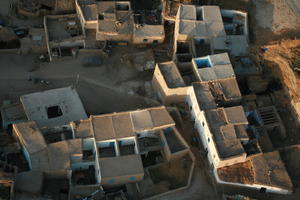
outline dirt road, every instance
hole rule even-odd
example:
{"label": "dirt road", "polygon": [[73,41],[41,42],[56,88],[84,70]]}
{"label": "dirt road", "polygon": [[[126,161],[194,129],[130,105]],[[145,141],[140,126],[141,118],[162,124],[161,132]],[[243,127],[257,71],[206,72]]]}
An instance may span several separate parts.
{"label": "dirt road", "polygon": [[[92,114],[96,114],[121,111],[152,106],[157,105],[157,102],[146,97],[140,96],[136,94],[134,89],[137,87],[142,87],[146,81],[139,81],[139,73],[134,69],[126,69],[124,65],[117,67],[112,64],[101,67],[87,68],[82,67],[80,61],[77,59],[54,63],[45,64],[38,70],[34,72],[29,72],[32,67],[39,64],[34,62],[35,56],[30,55],[0,54],[0,99],[1,103],[5,99],[9,99],[16,101],[20,95],[37,91],[72,85],[76,83],[77,76],[79,75],[79,80],[77,86],[79,94],[88,113]],[[29,77],[37,77],[49,81],[49,85],[34,84],[33,82],[28,81]],[[129,84],[133,85],[133,87],[128,87]]]}

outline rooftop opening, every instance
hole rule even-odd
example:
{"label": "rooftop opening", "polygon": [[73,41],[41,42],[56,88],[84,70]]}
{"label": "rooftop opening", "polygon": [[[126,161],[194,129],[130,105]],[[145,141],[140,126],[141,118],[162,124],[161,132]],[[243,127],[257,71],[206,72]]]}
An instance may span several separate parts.
{"label": "rooftop opening", "polygon": [[192,83],[196,81],[196,78],[194,72],[192,68],[192,65],[191,64],[186,67],[178,66],[179,71],[184,81],[187,86],[191,85]]}
{"label": "rooftop opening", "polygon": [[82,152],[83,156],[82,154],[82,159],[86,161],[92,161],[96,158],[95,157],[94,140],[90,138],[87,138],[83,140]]}
{"label": "rooftop opening", "polygon": [[115,142],[111,141],[113,142],[101,142],[97,144],[99,153],[99,157],[114,157],[116,156],[115,143]]}
{"label": "rooftop opening", "polygon": [[69,191],[69,180],[66,178],[55,178],[50,175],[49,176],[45,175],[46,177],[44,178],[43,185],[43,190],[42,194],[45,195],[50,196],[55,199],[63,199],[67,198]]}
{"label": "rooftop opening", "polygon": [[211,52],[210,41],[206,39],[194,39],[194,45],[196,56],[197,57],[201,57],[206,56],[211,54]]}
{"label": "rooftop opening", "polygon": [[196,18],[198,21],[202,21],[203,19],[203,15],[202,8],[201,7],[197,7],[196,10]]}
{"label": "rooftop opening", "polygon": [[143,166],[145,168],[150,166],[155,165],[159,163],[159,160],[162,160],[163,158],[160,150],[156,150],[158,151],[151,151],[146,154],[141,155]]}
{"label": "rooftop opening", "polygon": [[134,16],[134,23],[137,24],[143,24],[143,22],[141,14],[139,12],[135,12],[133,16]]}
{"label": "rooftop opening", "polygon": [[226,23],[232,23],[233,21],[233,17],[229,16],[222,15],[223,22]]}
{"label": "rooftop opening", "polygon": [[81,166],[83,167],[75,170],[72,170],[72,183],[75,185],[89,185],[96,184],[95,173],[95,169],[94,165],[90,165],[86,166]]}
{"label": "rooftop opening", "polygon": [[177,49],[176,53],[190,53],[189,44],[185,42],[177,42]]}
{"label": "rooftop opening", "polygon": [[192,55],[190,54],[181,54],[183,55],[177,54],[177,61],[182,63],[191,62],[192,58]]}
{"label": "rooftop opening", "polygon": [[159,9],[160,4],[161,6],[161,1],[159,0],[150,0],[152,1],[146,0],[130,0],[131,2],[132,9],[136,11],[139,10],[152,10]]}
{"label": "rooftop opening", "polygon": [[98,20],[104,20],[104,15],[103,14],[99,14],[98,16]]}
{"label": "rooftop opening", "polygon": [[118,143],[121,157],[122,156],[135,154],[135,141],[132,139],[128,140],[126,140],[118,141]]}
{"label": "rooftop opening", "polygon": [[48,119],[55,118],[59,117],[63,115],[61,108],[59,105],[57,105],[53,106],[47,107],[47,113]]}
{"label": "rooftop opening", "polygon": [[129,5],[126,3],[117,2],[116,5],[116,10],[123,11],[128,11],[129,9]]}
{"label": "rooftop opening", "polygon": [[203,68],[212,67],[211,63],[209,59],[210,58],[199,58],[194,60],[198,68]]}
{"label": "rooftop opening", "polygon": [[182,143],[176,135],[176,134],[172,128],[166,128],[168,129],[164,129],[163,132],[166,139],[171,152],[171,153],[175,153],[177,152],[185,149],[184,145]]}
{"label": "rooftop opening", "polygon": [[137,140],[139,148],[140,154],[147,154],[148,152],[155,151],[160,151],[161,149],[161,142],[159,138],[156,135],[152,137],[148,136],[144,137],[139,137]]}

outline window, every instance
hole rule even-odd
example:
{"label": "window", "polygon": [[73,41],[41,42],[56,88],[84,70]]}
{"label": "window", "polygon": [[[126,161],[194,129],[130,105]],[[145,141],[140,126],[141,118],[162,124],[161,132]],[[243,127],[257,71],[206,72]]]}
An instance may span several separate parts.
{"label": "window", "polygon": [[153,44],[158,44],[158,40],[153,40]]}
{"label": "window", "polygon": [[204,152],[205,156],[206,158],[208,154],[208,149],[206,147]]}
{"label": "window", "polygon": [[47,113],[48,119],[55,118],[61,116],[63,115],[61,114],[63,114],[61,109],[60,106],[56,105],[56,106],[47,107]]}
{"label": "window", "polygon": [[266,193],[266,188],[262,187],[259,192],[262,193]]}
{"label": "window", "polygon": [[103,14],[99,14],[98,17],[99,20],[104,20],[104,15]]}
{"label": "window", "polygon": [[202,124],[203,128],[205,125],[205,123],[203,121]]}
{"label": "window", "polygon": [[210,138],[208,138],[208,144],[210,142]]}
{"label": "window", "polygon": [[144,44],[145,43],[148,42],[148,39],[143,39]]}
{"label": "window", "polygon": [[129,5],[125,3],[117,3],[116,8],[116,10],[127,11],[129,10]]}

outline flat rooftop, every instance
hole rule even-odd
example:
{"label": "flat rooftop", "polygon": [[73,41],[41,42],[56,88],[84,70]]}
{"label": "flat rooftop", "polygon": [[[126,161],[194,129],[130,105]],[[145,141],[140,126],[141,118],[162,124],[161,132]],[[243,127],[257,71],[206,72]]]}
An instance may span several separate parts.
{"label": "flat rooftop", "polygon": [[38,152],[30,154],[31,163],[32,167],[32,170],[46,171],[59,170],[71,170],[71,155],[74,154],[78,154],[82,153],[82,140],[80,139],[73,139],[69,140],[66,140],[50,144],[44,149]]}
{"label": "flat rooftop", "polygon": [[171,62],[169,62],[159,63],[158,66],[168,87],[171,88],[185,87],[185,83],[176,65],[172,60]]}
{"label": "flat rooftop", "polygon": [[23,108],[21,104],[8,104],[10,105],[5,105],[1,107],[1,116],[4,124],[5,123],[15,123],[21,121],[26,121],[27,119],[26,115]]}
{"label": "flat rooftop", "polygon": [[39,127],[45,127],[58,126],[66,124],[71,121],[75,121],[87,118],[83,105],[77,92],[74,88],[70,87],[61,88],[44,91],[21,96],[20,99],[26,114],[28,120],[36,121]]}
{"label": "flat rooftop", "polygon": [[219,168],[217,172],[221,180],[227,182],[239,183],[243,184],[256,185],[263,185],[280,188],[285,190],[292,191],[292,183],[290,178],[283,163],[278,152],[279,151],[269,152],[270,153],[259,154],[249,157],[248,156],[248,161],[221,168]]}
{"label": "flat rooftop", "polygon": [[248,39],[247,14],[239,11],[231,10],[222,10],[217,6],[207,6],[185,5],[181,5],[178,10],[178,15],[176,23],[176,32],[177,32],[175,40],[181,40],[181,38],[195,38],[208,39],[213,51],[216,50],[224,51],[228,51],[232,55],[237,56],[241,56],[246,54],[248,46]]}
{"label": "flat rooftop", "polygon": [[68,15],[57,15],[53,16],[51,15],[45,16],[45,21],[46,29],[48,33],[48,38],[50,42],[53,41],[59,41],[71,38],[78,36],[82,36],[83,34],[82,28],[78,17],[74,14],[70,14]]}
{"label": "flat rooftop", "polygon": [[[213,137],[213,141],[215,142],[219,156],[224,159],[231,157],[241,155],[246,153],[241,143],[240,139],[244,139],[245,135],[237,134],[235,126],[239,126],[239,132],[241,132],[242,126],[248,124],[248,122],[243,109],[242,106],[235,106],[237,107],[222,108],[214,109],[206,111],[205,112],[206,117],[209,128],[210,127]],[[243,138],[239,138],[240,135]]]}
{"label": "flat rooftop", "polygon": [[219,106],[226,105],[235,104],[235,102],[237,102],[241,100],[241,95],[237,81],[234,79],[227,79],[223,80],[220,80],[212,82],[204,83],[193,83],[193,87],[197,98],[198,103],[202,110],[205,110],[215,108]]}
{"label": "flat rooftop", "polygon": [[193,67],[194,67],[197,74],[200,82],[215,81],[213,80],[230,79],[235,78],[235,74],[233,68],[231,64],[230,59],[227,53],[219,53],[221,54],[216,54],[202,57],[194,58],[192,59]]}
{"label": "flat rooftop", "polygon": [[92,125],[94,134],[96,141],[100,141],[114,139],[118,138],[133,137],[135,136],[135,133],[143,131],[160,129],[173,126],[175,125],[175,123],[168,113],[165,107],[153,107],[148,109],[125,112],[115,113],[95,116],[91,116],[90,118]]}
{"label": "flat rooftop", "polygon": [[142,163],[141,156],[137,154],[132,154],[134,155],[128,155],[115,157],[105,158],[100,158],[99,161],[101,176],[101,177],[105,178],[114,177],[119,177],[131,175],[140,174],[144,174],[144,169]]}
{"label": "flat rooftop", "polygon": [[201,37],[206,38],[215,37],[226,36],[226,33],[224,27],[220,10],[218,6],[206,6],[198,7],[191,5],[181,5],[178,10],[179,14],[179,34]]}
{"label": "flat rooftop", "polygon": [[18,138],[21,144],[23,144],[28,152],[30,154],[41,151],[42,150],[46,148],[47,146],[46,142],[40,130],[35,121],[29,121],[27,122],[23,122],[15,124],[13,126],[14,131]]}

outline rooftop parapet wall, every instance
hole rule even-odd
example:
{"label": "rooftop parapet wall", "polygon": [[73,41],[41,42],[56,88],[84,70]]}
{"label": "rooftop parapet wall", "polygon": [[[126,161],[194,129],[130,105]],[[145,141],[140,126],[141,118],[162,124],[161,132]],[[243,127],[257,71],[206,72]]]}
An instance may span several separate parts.
{"label": "rooftop parapet wall", "polygon": [[[197,84],[202,84],[201,90],[198,96],[203,96],[223,104],[235,104],[241,100],[241,95],[229,57],[227,53],[223,53],[204,57],[196,58],[192,60],[191,72],[195,79],[194,85]],[[178,67],[173,61],[157,64],[154,72],[152,82],[153,86],[156,91],[158,96],[165,104],[176,103],[184,102],[187,95],[187,91],[190,86],[186,84],[182,77],[182,73],[178,71]],[[201,91],[204,92],[202,95]],[[209,94],[211,98],[208,96]]]}
{"label": "rooftop parapet wall", "polygon": [[[233,56],[241,56],[247,54],[248,40],[248,21],[247,14],[239,11],[229,10],[222,10],[217,6],[205,6],[185,5],[181,5],[178,10],[175,23],[174,44],[174,52],[176,55],[177,45],[177,41],[189,41],[193,39],[206,40],[207,47],[209,47],[210,51],[214,53],[215,52],[225,51],[229,52]],[[194,43],[193,46],[198,44]]]}
{"label": "rooftop parapet wall", "polygon": [[292,183],[278,152],[271,152],[262,154],[258,154],[247,158],[247,161],[243,163],[240,163],[227,167],[220,168],[214,171],[215,178],[218,183],[221,184],[237,187],[242,187],[251,188],[259,190],[265,187],[266,192],[282,194],[291,194],[292,190]]}
{"label": "rooftop parapet wall", "polygon": [[67,87],[65,88],[53,89],[48,91],[38,92],[21,96],[20,100],[27,116],[28,120],[32,120],[36,121],[39,127],[47,127],[63,125],[69,123],[69,122],[87,118],[83,105],[77,92],[74,88]]}
{"label": "rooftop parapet wall", "polygon": [[167,62],[165,63],[157,64],[154,72],[152,82],[153,86],[158,93],[159,97],[165,104],[176,103],[184,102],[185,98],[187,94],[187,90],[189,86],[186,86],[179,72],[177,67],[174,62]]}
{"label": "rooftop parapet wall", "polygon": [[159,10],[154,14],[150,7],[145,10],[140,10],[133,7],[140,7],[138,6],[132,6],[130,1],[102,1],[98,2],[94,1],[82,1],[76,0],[76,9],[83,27],[87,29],[96,29],[96,40],[103,41],[107,40],[118,41],[123,41],[135,44],[135,45],[156,44],[162,43],[164,41],[165,37],[163,22],[160,15]]}
{"label": "rooftop parapet wall", "polygon": [[[85,47],[85,36],[86,38],[85,30],[81,23],[79,16],[80,15],[74,14],[69,14],[67,15],[48,15],[44,17],[44,27],[46,39],[46,45],[48,50],[50,61],[52,61],[53,60],[52,51],[53,48],[58,48],[60,49],[64,47],[70,48],[73,47]],[[61,50],[58,51],[61,52]]]}

